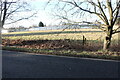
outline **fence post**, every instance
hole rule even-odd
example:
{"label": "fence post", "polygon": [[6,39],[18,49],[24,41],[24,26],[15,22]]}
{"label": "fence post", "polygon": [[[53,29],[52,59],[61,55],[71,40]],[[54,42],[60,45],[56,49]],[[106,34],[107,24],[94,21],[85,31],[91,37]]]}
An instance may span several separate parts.
{"label": "fence post", "polygon": [[86,43],[86,39],[84,35],[83,36],[83,47]]}

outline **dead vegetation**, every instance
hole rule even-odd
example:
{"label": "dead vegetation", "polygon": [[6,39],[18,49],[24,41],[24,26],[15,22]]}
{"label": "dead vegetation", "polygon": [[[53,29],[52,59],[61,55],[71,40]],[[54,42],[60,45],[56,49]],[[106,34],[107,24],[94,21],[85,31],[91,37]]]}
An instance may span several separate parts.
{"label": "dead vegetation", "polygon": [[[23,40],[19,39],[15,40],[6,39],[2,39],[2,45],[5,46],[16,46],[22,48],[29,48],[33,49],[31,48],[38,49],[54,49],[65,50],[63,49],[68,50],[83,51],[95,51],[102,50],[102,48],[103,42],[89,41],[87,41],[83,46],[83,42],[79,40],[71,40],[67,39],[61,40]],[[119,44],[115,43],[117,44],[112,44],[110,50],[113,51],[118,52],[120,51],[120,47]]]}

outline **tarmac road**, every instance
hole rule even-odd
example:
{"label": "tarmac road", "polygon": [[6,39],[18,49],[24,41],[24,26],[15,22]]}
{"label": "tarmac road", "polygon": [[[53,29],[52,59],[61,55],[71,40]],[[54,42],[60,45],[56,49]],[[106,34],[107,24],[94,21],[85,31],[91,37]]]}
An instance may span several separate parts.
{"label": "tarmac road", "polygon": [[3,49],[2,54],[2,65],[3,69],[2,74],[3,78],[118,78],[119,69],[118,69],[120,62],[118,61],[100,60],[85,59],[81,58],[61,57],[58,56],[42,55],[33,54],[22,52],[4,51]]}

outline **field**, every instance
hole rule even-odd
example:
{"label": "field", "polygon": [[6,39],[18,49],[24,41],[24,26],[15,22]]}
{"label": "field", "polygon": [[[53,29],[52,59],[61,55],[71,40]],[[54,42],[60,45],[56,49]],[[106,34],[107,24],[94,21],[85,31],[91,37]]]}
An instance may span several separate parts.
{"label": "field", "polygon": [[[96,56],[103,55],[106,53],[104,53],[101,51],[103,46],[103,41],[105,34],[105,33],[97,29],[75,29],[73,30],[56,30],[38,31],[20,32],[14,32],[7,34],[3,34],[2,37],[3,42],[2,40],[3,49],[7,49],[16,50],[12,48],[17,48],[17,50],[24,51],[32,52],[39,53],[57,54],[62,54],[64,53],[66,55],[71,55],[75,54],[80,55],[78,54],[87,55],[91,55],[91,53],[93,58],[93,54],[98,55]],[[120,54],[120,48],[119,43],[118,45],[119,39],[118,34],[114,34],[116,35],[113,35],[112,42],[110,49],[110,52],[106,55],[110,54],[109,55],[115,56]]]}
{"label": "field", "polygon": [[[84,35],[86,39],[89,40],[103,40],[105,33],[104,34],[101,30],[95,29],[76,29],[74,30],[63,30],[65,31],[61,30],[55,30],[41,31],[34,31],[20,32],[14,32],[6,34],[3,34],[3,38],[10,39],[15,39],[30,40],[40,40],[40,39],[44,40],[48,39],[49,40],[56,40],[63,39],[78,40],[82,40]],[[117,40],[118,38],[118,34],[114,34],[116,35],[113,35],[113,40]]]}

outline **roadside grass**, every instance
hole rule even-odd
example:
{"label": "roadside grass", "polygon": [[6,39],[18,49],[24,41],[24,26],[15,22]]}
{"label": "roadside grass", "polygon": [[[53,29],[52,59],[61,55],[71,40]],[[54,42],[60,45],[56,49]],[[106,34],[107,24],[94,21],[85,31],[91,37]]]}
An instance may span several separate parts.
{"label": "roadside grass", "polygon": [[54,50],[48,49],[34,49],[24,48],[10,47],[9,47],[6,46],[1,48],[4,50],[16,51],[25,52],[34,53],[38,54],[53,55],[65,56],[78,57],[91,58],[104,59],[119,60],[120,60],[120,56],[119,53],[120,55],[119,51],[116,55],[116,52],[107,52],[107,55],[106,52],[101,51],[93,52],[86,52],[88,51],[79,52],[71,50],[58,50],[52,49]]}

